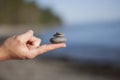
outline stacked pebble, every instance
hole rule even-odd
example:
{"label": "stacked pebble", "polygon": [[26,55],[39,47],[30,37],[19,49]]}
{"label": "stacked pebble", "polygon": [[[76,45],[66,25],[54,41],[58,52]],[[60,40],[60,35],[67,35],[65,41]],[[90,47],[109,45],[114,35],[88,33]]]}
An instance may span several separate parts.
{"label": "stacked pebble", "polygon": [[54,44],[61,43],[65,43],[66,42],[66,38],[65,38],[63,33],[57,32],[55,32],[57,33],[53,35],[54,37],[50,39],[50,42]]}

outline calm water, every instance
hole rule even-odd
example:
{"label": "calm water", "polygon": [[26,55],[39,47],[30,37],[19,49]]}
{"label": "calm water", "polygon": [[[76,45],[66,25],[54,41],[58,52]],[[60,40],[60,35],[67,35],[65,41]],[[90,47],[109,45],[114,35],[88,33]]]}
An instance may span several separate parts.
{"label": "calm water", "polygon": [[64,26],[60,28],[48,31],[40,36],[43,39],[43,43],[49,43],[49,40],[56,31],[59,31],[65,33],[65,37],[68,39],[67,44],[67,48],[63,49],[56,50],[49,53],[50,54],[45,54],[44,56],[54,57],[65,58],[71,61],[75,61],[82,62],[80,61],[91,63],[101,64],[120,65],[120,23],[108,23],[106,24],[93,24],[75,25],[70,25]]}

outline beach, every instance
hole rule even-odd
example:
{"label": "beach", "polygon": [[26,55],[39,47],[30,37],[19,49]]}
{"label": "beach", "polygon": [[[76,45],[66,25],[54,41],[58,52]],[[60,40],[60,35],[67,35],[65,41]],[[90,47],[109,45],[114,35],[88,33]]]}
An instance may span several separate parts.
{"label": "beach", "polygon": [[[61,0],[63,1],[57,0],[0,0],[0,47],[2,44],[7,45],[0,49],[6,48],[7,52],[3,50],[0,53],[4,52],[3,57],[7,55],[4,55],[10,51],[12,58],[16,59],[16,55],[20,58],[26,59],[28,58],[32,58],[32,56],[25,57],[17,54],[21,52],[28,53],[24,50],[30,51],[31,54],[35,52],[40,52],[38,56],[33,59],[27,60],[15,60],[1,61],[0,64],[0,80],[120,80],[120,0],[93,0],[95,1],[89,0]],[[56,37],[56,35],[53,35],[57,32],[65,34],[63,35],[58,35],[61,40],[65,38],[68,40],[65,43],[67,47],[56,49],[56,50],[49,51],[41,55],[40,53],[48,50],[54,48],[54,46],[50,46],[46,47],[41,47],[44,50],[33,49],[36,48],[41,48],[38,46],[53,44],[51,42],[51,38]],[[33,34],[28,32],[26,32],[33,29]],[[5,44],[4,43],[5,39],[9,39]],[[24,44],[21,48],[21,44],[24,42]],[[12,55],[11,51],[15,53],[15,54]],[[16,46],[20,45],[19,47]],[[9,59],[9,54],[8,57]]]}
{"label": "beach", "polygon": [[0,62],[0,80],[120,80],[120,75],[119,77],[120,69],[114,69],[106,67],[106,68],[91,67],[83,65],[78,65],[72,64],[68,62],[64,61],[57,61],[46,59],[35,59],[31,60],[18,60],[12,61]]}
{"label": "beach", "polygon": [[[111,62],[109,64],[108,62],[104,65],[97,65],[100,64],[98,59],[97,56],[98,58],[97,51],[94,55],[96,55],[94,60],[91,62],[88,59],[88,64],[84,61],[85,59],[87,60],[85,57],[88,56],[94,56],[89,54],[91,54],[93,54],[93,52],[90,53],[89,48],[89,46],[87,49],[85,46],[81,47],[77,47],[77,45],[73,46],[73,43],[72,46],[68,45],[66,49],[65,49],[66,51],[63,50],[63,49],[57,52],[56,50],[54,53],[54,51],[49,54],[48,52],[47,55],[48,56],[40,57],[38,56],[37,58],[30,60],[14,60],[2,62],[0,62],[0,80],[120,80],[120,67],[114,67]],[[9,34],[11,35],[1,35],[0,42],[0,44],[2,44],[6,38],[13,34]],[[72,60],[73,62],[73,57],[75,57],[75,59],[79,59],[78,63],[71,62]],[[107,58],[106,57],[104,62],[103,58],[99,60],[103,60],[102,63],[104,63],[105,62]],[[91,49],[93,47],[90,47],[90,51],[91,50],[95,50],[96,48]],[[91,63],[94,62],[93,63],[96,61],[97,64],[96,65]],[[80,58],[80,54],[85,56],[81,56],[81,58]],[[87,50],[87,53],[83,52]],[[104,52],[103,50],[102,54],[104,54]],[[71,40],[69,38],[69,40],[68,42]],[[118,55],[118,57],[116,59],[120,57]],[[66,55],[69,56],[65,57]],[[83,61],[81,61],[82,59],[83,58]],[[45,39],[42,40],[45,41]],[[4,33],[5,34],[8,32]],[[80,45],[82,46],[81,43]],[[104,46],[103,48],[105,49]],[[79,50],[81,51],[76,51]],[[68,61],[68,58],[69,57],[69,59]],[[47,38],[46,40],[48,40]],[[79,55],[77,55],[78,53]],[[104,56],[106,55],[102,55]],[[109,54],[108,56],[110,56]],[[113,58],[112,56],[111,58]],[[83,63],[85,62],[85,64]],[[69,43],[70,44],[71,42]],[[51,54],[52,53],[54,54]],[[92,58],[93,60],[93,57]]]}

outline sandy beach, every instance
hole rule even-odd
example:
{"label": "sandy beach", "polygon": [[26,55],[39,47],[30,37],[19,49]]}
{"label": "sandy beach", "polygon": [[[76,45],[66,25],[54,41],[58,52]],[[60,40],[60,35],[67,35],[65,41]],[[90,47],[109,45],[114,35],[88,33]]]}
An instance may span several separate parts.
{"label": "sandy beach", "polygon": [[111,70],[107,68],[102,69],[93,67],[83,66],[78,66],[71,64],[67,62],[59,61],[54,61],[47,59],[49,60],[45,59],[36,59],[38,60],[34,59],[36,60],[25,60],[19,61],[21,60],[12,61],[0,62],[0,80],[120,80],[120,75],[119,77],[120,70],[116,69]]}

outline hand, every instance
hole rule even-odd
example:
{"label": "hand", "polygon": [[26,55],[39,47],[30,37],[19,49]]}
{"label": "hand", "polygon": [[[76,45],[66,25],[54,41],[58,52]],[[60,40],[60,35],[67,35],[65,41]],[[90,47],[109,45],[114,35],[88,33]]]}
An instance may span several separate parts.
{"label": "hand", "polygon": [[42,54],[49,51],[59,48],[61,48],[66,47],[65,43],[55,44],[51,44],[39,46],[41,42],[41,40],[33,35],[33,31],[31,30],[27,31],[26,33],[19,35],[8,38],[0,48],[0,60],[16,59],[31,59],[37,56],[38,55]]}

